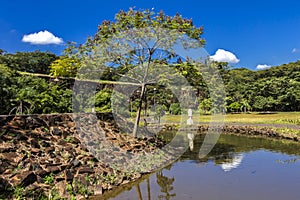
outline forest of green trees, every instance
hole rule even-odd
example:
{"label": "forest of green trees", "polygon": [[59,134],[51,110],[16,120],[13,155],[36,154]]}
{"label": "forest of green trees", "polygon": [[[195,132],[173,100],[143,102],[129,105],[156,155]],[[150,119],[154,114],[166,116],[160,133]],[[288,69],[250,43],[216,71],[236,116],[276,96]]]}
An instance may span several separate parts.
{"label": "forest of green trees", "polygon": [[[33,113],[53,113],[72,112],[72,88],[68,80],[63,80],[55,81],[54,77],[50,78],[41,77],[21,74],[21,72],[29,72],[35,74],[45,74],[49,75],[57,63],[64,62],[67,64],[73,62],[67,62],[65,57],[46,52],[35,51],[35,52],[2,53],[0,56],[0,96],[1,100],[0,109],[0,114]],[[217,63],[226,88],[226,106],[227,112],[266,111],[300,111],[300,61],[295,62],[274,67],[264,70],[255,71],[244,68],[230,68],[227,63]],[[205,84],[201,84],[201,76],[195,77],[196,72],[189,67],[187,63],[174,64],[174,67],[181,71],[191,84],[198,89],[199,111],[210,113],[211,102]],[[153,104],[155,100],[167,113],[174,114],[180,114],[179,101],[175,99],[166,88],[157,86],[150,87],[146,96],[149,105]],[[111,87],[106,87],[96,93],[95,99],[96,111],[101,112],[109,112],[111,107],[110,104]],[[126,73],[120,69],[116,68],[104,74],[102,80],[116,81],[121,77],[117,74]],[[136,111],[137,103],[132,96],[132,112]],[[73,78],[76,73],[70,73]],[[153,92],[153,87],[157,89]]]}

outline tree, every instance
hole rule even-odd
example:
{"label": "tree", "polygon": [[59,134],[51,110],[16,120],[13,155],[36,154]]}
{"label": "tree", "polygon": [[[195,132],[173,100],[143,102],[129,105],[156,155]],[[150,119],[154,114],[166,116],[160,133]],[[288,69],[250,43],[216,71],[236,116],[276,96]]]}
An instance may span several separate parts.
{"label": "tree", "polygon": [[267,102],[267,98],[266,98],[262,96],[259,96],[255,97],[254,101],[255,99],[255,101],[253,105],[253,107],[257,109],[258,110],[265,110]]}
{"label": "tree", "polygon": [[95,111],[98,112],[111,112],[111,96],[112,90],[108,89],[105,88],[96,93],[95,98]]}
{"label": "tree", "polygon": [[0,114],[7,114],[9,113],[10,103],[11,103],[10,100],[14,98],[14,94],[11,88],[14,84],[14,78],[13,78],[15,75],[14,71],[9,68],[5,65],[4,64],[0,64],[0,86],[1,84],[0,91],[0,96],[1,100],[0,107]]}
{"label": "tree", "polygon": [[160,124],[161,117],[164,115],[167,109],[164,105],[157,105],[155,108],[155,113],[154,118],[158,120],[158,124]]}
{"label": "tree", "polygon": [[170,114],[177,115],[181,114],[181,110],[180,105],[179,103],[172,103],[170,106],[169,110]]}
{"label": "tree", "polygon": [[243,99],[242,98],[241,105],[241,111],[246,112],[251,110],[251,107],[248,101],[249,100]]}
{"label": "tree", "polygon": [[51,83],[50,84],[44,79],[31,76],[18,76],[15,78],[15,82],[10,89],[14,95],[12,99],[10,99],[10,114],[31,114],[36,113],[40,114],[45,113],[63,113],[71,111],[71,102],[72,92],[68,89],[61,85],[55,85]]}
{"label": "tree", "polygon": [[174,45],[179,42],[185,49],[202,47],[205,42],[201,36],[203,32],[203,28],[194,26],[191,19],[186,19],[178,14],[172,17],[165,15],[163,11],[156,14],[149,10],[137,11],[130,8],[127,12],[121,11],[117,13],[114,22],[104,21],[98,26],[98,30],[94,37],[89,37],[85,44],[81,45],[77,48],[71,46],[64,52],[71,52],[70,57],[74,56],[82,60],[81,71],[88,71],[90,73],[80,74],[91,79],[97,77],[97,73],[102,72],[108,69],[118,68],[125,73],[117,75],[123,78],[123,82],[129,82],[140,87],[140,93],[137,113],[132,134],[136,137],[142,109],[142,104],[145,99],[145,94],[147,86],[161,82],[164,80],[170,80],[166,74],[160,74],[163,70],[179,58],[174,51]]}
{"label": "tree", "polygon": [[9,53],[1,54],[0,55],[0,63],[4,64],[10,68],[15,70],[29,72],[34,73],[49,74],[49,67],[52,62],[57,59],[56,55],[49,52],[33,51],[35,52],[17,52],[14,54]]}
{"label": "tree", "polygon": [[229,108],[231,112],[236,112],[240,110],[242,106],[239,102],[235,102],[231,103],[228,107]]}
{"label": "tree", "polygon": [[80,64],[79,65],[79,60],[75,58],[63,57],[62,57],[58,59],[52,62],[52,63],[50,66],[50,75],[51,75],[55,77],[75,77],[78,71]]}
{"label": "tree", "polygon": [[206,99],[205,99],[200,102],[199,108],[202,112],[203,110],[204,115],[205,113],[206,115],[211,108],[211,105],[212,103],[210,98]]}

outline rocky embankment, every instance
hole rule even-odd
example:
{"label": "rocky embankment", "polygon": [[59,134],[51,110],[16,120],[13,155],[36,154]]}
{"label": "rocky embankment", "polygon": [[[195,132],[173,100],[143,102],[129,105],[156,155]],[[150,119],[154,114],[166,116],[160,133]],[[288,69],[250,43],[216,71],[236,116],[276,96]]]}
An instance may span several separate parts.
{"label": "rocky embankment", "polygon": [[[71,115],[65,114],[58,114],[56,115],[5,116],[0,116],[0,199],[16,199],[21,198],[40,199],[44,197],[48,199],[63,198],[70,199],[75,196],[78,199],[92,195],[101,195],[104,191],[119,185],[125,184],[140,177],[141,173],[123,171],[98,160],[90,153],[86,147],[76,135],[76,131],[75,124]],[[154,138],[135,139],[128,135],[124,134],[118,134],[118,129],[114,124],[111,116],[102,116],[98,123],[108,140],[113,141],[117,141],[118,147],[125,152],[132,152],[137,154],[143,152],[150,152],[164,145],[164,143]]]}

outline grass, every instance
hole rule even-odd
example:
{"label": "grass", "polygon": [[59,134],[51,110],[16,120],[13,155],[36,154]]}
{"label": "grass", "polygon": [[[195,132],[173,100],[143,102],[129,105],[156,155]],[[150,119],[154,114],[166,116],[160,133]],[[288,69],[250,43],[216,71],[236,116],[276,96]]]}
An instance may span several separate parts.
{"label": "grass", "polygon": [[[224,115],[224,123],[233,123],[244,124],[251,125],[252,123],[255,128],[257,124],[262,124],[272,125],[276,124],[289,125],[300,125],[300,112],[280,112],[276,113],[264,114],[255,112],[251,113],[228,114]],[[175,123],[180,124],[181,118],[184,125],[188,117],[187,116],[173,115],[167,115],[163,117],[162,123],[168,124]],[[300,136],[300,131],[296,128],[279,127],[275,126],[271,129],[284,135],[289,135]],[[211,115],[198,115],[196,114],[193,118],[194,123],[200,122],[201,123],[208,123],[214,120]]]}
{"label": "grass", "polygon": [[[228,123],[237,123],[258,124],[290,124],[299,125],[300,117],[300,112],[281,112],[269,114],[262,114],[255,112],[251,113],[229,114],[224,115],[224,121]],[[181,115],[167,115],[162,118],[162,123],[180,123],[181,119]],[[212,116],[210,115],[197,115],[196,113],[194,117],[193,115],[193,121],[196,122],[211,122],[212,120]],[[187,116],[182,116],[182,121],[184,122],[187,120]]]}

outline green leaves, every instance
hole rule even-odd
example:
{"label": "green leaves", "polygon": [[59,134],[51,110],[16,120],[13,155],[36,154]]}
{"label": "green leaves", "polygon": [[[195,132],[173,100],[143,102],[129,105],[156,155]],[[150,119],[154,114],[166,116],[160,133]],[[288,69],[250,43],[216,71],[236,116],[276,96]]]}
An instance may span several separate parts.
{"label": "green leaves", "polygon": [[6,102],[6,109],[1,110],[1,114],[24,114],[47,113],[59,113],[70,112],[72,108],[71,106],[72,96],[72,92],[68,89],[61,85],[56,85],[49,83],[44,79],[39,78],[31,76],[18,76],[11,78],[11,85],[7,87],[10,94],[6,94],[2,97],[4,101],[2,102]]}
{"label": "green leaves", "polygon": [[78,59],[74,58],[63,57],[54,61],[50,66],[50,75],[51,75],[55,77],[75,77],[79,69],[80,65],[80,63]]}
{"label": "green leaves", "polygon": [[[266,70],[252,71],[248,69],[235,69],[224,71],[223,77],[226,84],[227,100],[227,105],[230,106],[230,104],[236,102],[242,105],[242,111],[250,110],[259,111],[265,110],[270,111],[293,111],[300,110],[300,70],[300,62],[286,64],[268,69]],[[232,107],[228,107],[229,112]]]}
{"label": "green leaves", "polygon": [[37,73],[48,74],[49,72],[49,66],[53,61],[57,59],[56,55],[49,52],[33,51],[35,52],[17,52],[14,54],[7,54],[9,53],[4,54],[0,54],[0,64],[4,64],[10,68],[15,70],[29,72],[33,73]]}
{"label": "green leaves", "polygon": [[96,93],[95,98],[95,111],[98,112],[111,112],[111,98],[112,90],[105,88]]}

